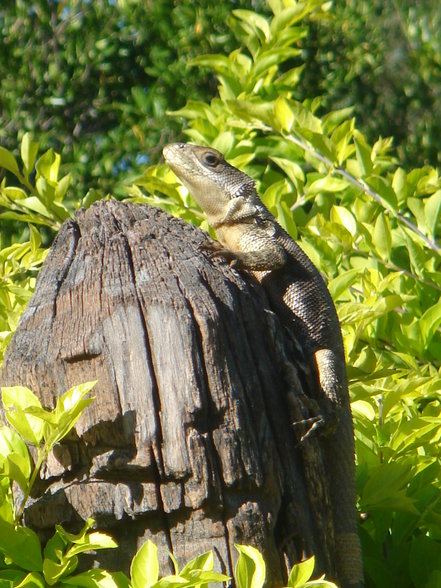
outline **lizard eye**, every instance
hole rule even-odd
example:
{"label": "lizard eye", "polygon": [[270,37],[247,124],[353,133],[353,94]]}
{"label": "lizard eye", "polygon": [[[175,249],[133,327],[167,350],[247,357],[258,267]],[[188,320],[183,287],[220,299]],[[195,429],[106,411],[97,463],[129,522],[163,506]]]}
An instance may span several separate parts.
{"label": "lizard eye", "polygon": [[219,159],[215,154],[208,152],[204,154],[203,159],[204,164],[205,164],[211,167],[215,167],[219,162]]}

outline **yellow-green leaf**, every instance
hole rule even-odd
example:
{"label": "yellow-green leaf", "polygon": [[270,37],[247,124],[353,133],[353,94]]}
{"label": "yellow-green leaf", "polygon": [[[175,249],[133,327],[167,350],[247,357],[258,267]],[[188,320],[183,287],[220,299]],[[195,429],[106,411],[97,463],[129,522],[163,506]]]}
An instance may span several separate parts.
{"label": "yellow-green leaf", "polygon": [[138,551],[132,560],[131,569],[131,578],[133,588],[149,588],[155,584],[158,580],[159,572],[159,567],[157,555],[157,548],[154,543],[149,540],[148,539]]}
{"label": "yellow-green leaf", "polygon": [[392,238],[391,229],[390,225],[389,220],[385,214],[380,214],[377,218],[374,229],[373,236],[373,243],[376,249],[379,253],[382,258],[389,259],[391,251],[392,245]]}
{"label": "yellow-green leaf", "polygon": [[277,99],[274,104],[274,111],[276,118],[280,125],[282,129],[289,132],[291,129],[294,122],[294,114],[288,103],[284,98],[280,96]]}
{"label": "yellow-green leaf", "polygon": [[315,559],[313,555],[312,557],[304,561],[294,565],[291,570],[288,581],[288,588],[295,588],[303,586],[311,577],[313,573],[315,565]]}
{"label": "yellow-green leaf", "polygon": [[33,168],[36,158],[38,150],[39,143],[32,141],[30,133],[25,133],[22,139],[21,146],[21,157],[24,165],[27,176]]}
{"label": "yellow-green leaf", "polygon": [[260,588],[264,585],[266,574],[266,567],[262,556],[256,548],[249,546],[235,544],[236,549],[239,551],[239,557],[236,566],[235,575],[238,588]]}
{"label": "yellow-green leaf", "polygon": [[17,178],[20,174],[17,162],[13,154],[9,151],[3,147],[0,147],[0,167],[2,167],[13,173]]}

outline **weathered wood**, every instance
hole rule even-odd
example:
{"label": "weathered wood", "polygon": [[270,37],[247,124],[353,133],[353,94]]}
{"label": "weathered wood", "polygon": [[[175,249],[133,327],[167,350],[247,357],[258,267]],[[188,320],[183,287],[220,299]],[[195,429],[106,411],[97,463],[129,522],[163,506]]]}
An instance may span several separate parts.
{"label": "weathered wood", "polygon": [[314,552],[325,570],[332,572],[333,548],[320,451],[314,439],[306,442],[298,449],[298,433],[291,422],[305,417],[295,346],[270,309],[262,289],[249,278],[238,273],[221,260],[211,260],[199,249],[205,238],[203,232],[154,208],[109,201],[101,201],[64,224],[39,275],[36,289],[6,354],[1,375],[1,385],[27,385],[38,394],[44,406],[53,407],[57,395],[76,384],[97,378],[96,399],[81,418],[69,440],[56,448],[43,471],[39,492],[26,511],[26,522],[44,534],[58,522],[72,529],[90,516],[96,519],[98,528],[107,528],[121,545],[118,552],[99,552],[95,559],[110,569],[126,569],[136,549],[149,537],[158,545],[164,573],[168,573],[167,551],[171,550],[181,563],[208,549],[215,549],[218,570],[231,574],[235,558],[234,542],[255,545],[261,549],[274,582],[282,582],[289,565]]}

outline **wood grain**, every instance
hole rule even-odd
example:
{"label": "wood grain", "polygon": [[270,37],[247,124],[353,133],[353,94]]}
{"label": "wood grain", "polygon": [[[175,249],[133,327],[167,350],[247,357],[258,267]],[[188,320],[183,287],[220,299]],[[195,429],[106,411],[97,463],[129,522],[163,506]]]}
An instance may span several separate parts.
{"label": "wood grain", "polygon": [[[97,379],[95,402],[86,410],[69,439],[55,449],[43,470],[37,492],[26,511],[26,522],[46,536],[57,522],[75,530],[87,517],[94,517],[99,529],[108,529],[121,545],[117,551],[99,552],[93,558],[108,569],[127,569],[136,549],[149,537],[160,547],[162,573],[169,573],[167,551],[171,550],[181,563],[207,550],[214,549],[217,569],[231,575],[236,555],[234,543],[253,544],[261,549],[275,584],[282,583],[291,564],[314,552],[322,568],[332,573],[332,529],[328,530],[326,491],[320,478],[321,456],[318,444],[308,440],[307,449],[298,447],[299,435],[291,421],[309,416],[302,402],[301,355],[271,309],[262,288],[248,276],[239,274],[220,259],[212,260],[200,249],[207,236],[198,229],[153,208],[108,200],[81,211],[63,225],[38,278],[36,289],[6,354],[1,374],[1,385],[27,385],[36,392],[45,406],[53,407],[58,394],[81,382]],[[322,522],[317,518],[317,508],[322,508]]]}

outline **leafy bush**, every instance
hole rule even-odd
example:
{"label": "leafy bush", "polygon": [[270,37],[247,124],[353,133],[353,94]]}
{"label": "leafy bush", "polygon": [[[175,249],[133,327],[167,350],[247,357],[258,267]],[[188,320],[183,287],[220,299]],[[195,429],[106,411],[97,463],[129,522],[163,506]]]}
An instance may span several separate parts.
{"label": "leafy bush", "polygon": [[[5,178],[0,185],[0,221],[13,221],[16,232],[20,237],[19,242],[13,242],[17,238],[7,232],[3,225],[0,245],[0,360],[1,360],[20,317],[35,288],[36,276],[48,252],[43,243],[43,239],[47,242],[51,240],[47,232],[56,231],[70,214],[64,203],[65,196],[71,180],[70,173],[59,178],[60,155],[49,149],[37,159],[39,145],[26,132],[21,143],[21,162],[19,163],[12,152],[0,146],[0,167],[7,171],[14,179],[16,185],[8,185]],[[92,190],[86,197],[84,202],[92,201],[95,194]]]}
{"label": "leafy bush", "polygon": [[[102,579],[107,579],[107,585],[122,586],[117,580],[120,576],[97,570],[91,570],[77,576],[71,576],[78,565],[78,554],[92,550],[117,547],[116,543],[106,534],[89,530],[94,521],[87,521],[81,531],[75,535],[68,533],[61,527],[57,525],[55,533],[43,550],[37,535],[32,529],[22,526],[20,522],[25,506],[42,464],[54,446],[62,440],[73,427],[84,409],[93,401],[86,397],[96,382],[90,382],[73,388],[58,398],[56,407],[51,411],[43,409],[37,397],[26,387],[2,388],[2,399],[8,421],[15,427],[0,427],[0,555],[0,582],[2,586],[33,586],[42,587],[56,584],[99,585]],[[14,498],[14,481],[19,487],[23,498],[17,510]],[[36,450],[35,464],[33,466],[26,443],[33,445]],[[110,585],[109,580],[115,580]]]}

